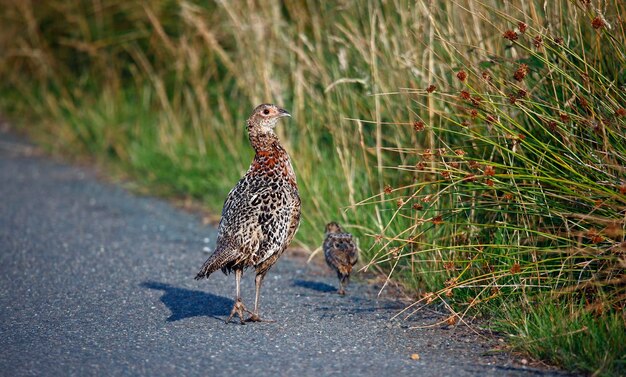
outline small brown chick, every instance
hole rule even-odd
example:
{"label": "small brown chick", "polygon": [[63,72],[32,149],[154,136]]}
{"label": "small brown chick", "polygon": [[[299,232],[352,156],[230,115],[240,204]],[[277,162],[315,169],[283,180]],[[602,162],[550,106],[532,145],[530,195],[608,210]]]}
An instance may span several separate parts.
{"label": "small brown chick", "polygon": [[330,267],[336,271],[340,282],[340,287],[338,292],[341,296],[345,294],[344,288],[348,283],[352,268],[358,262],[358,250],[352,235],[348,233],[343,232],[340,226],[335,222],[331,222],[326,225],[325,241],[324,239],[323,247],[326,263]]}

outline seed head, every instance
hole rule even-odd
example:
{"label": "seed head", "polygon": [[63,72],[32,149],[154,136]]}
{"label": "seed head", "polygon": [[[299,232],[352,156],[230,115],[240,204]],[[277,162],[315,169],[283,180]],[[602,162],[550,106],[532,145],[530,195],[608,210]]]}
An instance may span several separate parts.
{"label": "seed head", "polygon": [[556,121],[552,120],[551,119],[548,123],[548,127],[551,132],[555,132],[557,129],[558,125]]}
{"label": "seed head", "polygon": [[504,32],[503,37],[511,41],[514,41],[518,39],[518,35],[515,31],[511,30],[508,30]]}
{"label": "seed head", "polygon": [[495,174],[495,168],[492,166],[489,165],[485,167],[484,174],[486,176],[494,176]]}
{"label": "seed head", "polygon": [[488,186],[493,187],[494,185],[494,184],[493,180],[489,179],[488,178],[485,182]]}
{"label": "seed head", "polygon": [[478,117],[478,111],[475,109],[471,109],[470,111],[470,115],[473,119],[474,118]]}
{"label": "seed head", "polygon": [[561,37],[555,37],[554,39],[554,43],[556,43],[558,45],[563,46],[564,44],[564,39]]}
{"label": "seed head", "polygon": [[525,23],[520,21],[519,23],[518,21],[518,26],[519,32],[523,34],[527,29],[528,25]]}
{"label": "seed head", "polygon": [[518,81],[522,81],[528,73],[528,71],[529,69],[527,64],[520,64],[514,75],[514,79]]}
{"label": "seed head", "polygon": [[420,132],[424,130],[425,129],[425,125],[424,122],[420,121],[415,121],[413,124],[413,128],[416,132]]}
{"label": "seed head", "polygon": [[493,79],[492,78],[489,72],[487,71],[483,71],[482,74],[483,79],[489,82]]}
{"label": "seed head", "polygon": [[469,92],[464,90],[463,89],[460,93],[460,98],[464,99],[465,100],[469,100],[470,98],[471,97]]}
{"label": "seed head", "polygon": [[626,117],[626,108],[620,108],[616,110],[616,115],[618,115],[620,117]]}
{"label": "seed head", "polygon": [[443,223],[442,217],[443,216],[439,215],[432,218],[431,221],[434,225],[439,225]]}
{"label": "seed head", "polygon": [[389,185],[385,185],[384,189],[384,193],[387,194],[391,194],[393,190],[391,186]]}
{"label": "seed head", "polygon": [[533,38],[533,45],[537,48],[538,48],[542,47],[543,43],[543,37],[542,39],[541,35],[538,35]]}
{"label": "seed head", "polygon": [[457,319],[455,315],[452,315],[446,319],[446,323],[451,326],[455,325],[457,323]]}
{"label": "seed head", "polygon": [[417,163],[415,167],[416,169],[422,171],[420,170],[424,170],[425,166],[426,165],[422,162],[418,162],[420,163]]}
{"label": "seed head", "polygon": [[602,236],[593,228],[592,228],[587,232],[587,236],[593,244],[599,243],[603,241],[604,240]]}
{"label": "seed head", "polygon": [[514,263],[510,270],[510,271],[512,274],[516,274],[520,272],[521,271],[521,267],[519,263]]}
{"label": "seed head", "polygon": [[423,209],[423,205],[422,205],[418,203],[414,203],[412,206],[413,209],[416,210],[421,210]]}
{"label": "seed head", "polygon": [[600,17],[598,16],[593,19],[591,24],[594,29],[600,29],[605,27],[606,26],[606,22]]}
{"label": "seed head", "polygon": [[431,84],[431,85],[428,86],[426,90],[427,90],[428,93],[431,93],[435,91],[436,90],[436,86]]}
{"label": "seed head", "polygon": [[560,113],[559,116],[561,120],[561,121],[565,122],[568,122],[570,119],[569,115],[564,113]]}
{"label": "seed head", "polygon": [[462,82],[464,82],[467,78],[467,73],[465,71],[461,70],[456,75],[457,78]]}

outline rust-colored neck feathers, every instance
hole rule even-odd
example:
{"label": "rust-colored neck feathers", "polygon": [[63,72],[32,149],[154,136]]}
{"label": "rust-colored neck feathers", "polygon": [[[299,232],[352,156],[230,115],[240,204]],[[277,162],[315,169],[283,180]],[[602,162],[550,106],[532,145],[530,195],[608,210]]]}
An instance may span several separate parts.
{"label": "rust-colored neck feathers", "polygon": [[265,129],[252,121],[248,120],[248,129],[250,142],[256,153],[249,172],[250,175],[263,175],[274,180],[287,180],[292,186],[297,187],[296,177],[288,155],[285,149],[281,145],[277,136],[271,129]]}

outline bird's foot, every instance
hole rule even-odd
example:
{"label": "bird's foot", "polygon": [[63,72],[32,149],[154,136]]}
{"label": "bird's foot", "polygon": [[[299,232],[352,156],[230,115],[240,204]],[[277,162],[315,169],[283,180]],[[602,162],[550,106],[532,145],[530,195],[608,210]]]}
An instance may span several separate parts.
{"label": "bird's foot", "polygon": [[251,316],[245,321],[248,322],[261,322],[272,323],[276,322],[275,320],[261,319],[259,315],[255,313],[251,313]]}
{"label": "bird's foot", "polygon": [[247,309],[246,308],[241,300],[242,299],[237,299],[229,316],[226,321],[228,324],[235,314],[239,315],[240,322],[241,324],[245,324],[243,317],[243,315],[244,311],[252,314],[252,312]]}

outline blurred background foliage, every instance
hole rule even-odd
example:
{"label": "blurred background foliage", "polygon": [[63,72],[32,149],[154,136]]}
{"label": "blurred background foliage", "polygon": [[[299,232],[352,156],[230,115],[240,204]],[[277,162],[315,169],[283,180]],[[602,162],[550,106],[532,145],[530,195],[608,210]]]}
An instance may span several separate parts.
{"label": "blurred background foliage", "polygon": [[[252,155],[243,124],[253,107],[265,101],[282,105],[294,115],[276,130],[294,160],[303,201],[303,221],[296,243],[313,252],[322,242],[324,224],[335,219],[360,238],[364,268],[388,277],[382,281],[402,285],[414,302],[403,315],[430,303],[449,310],[448,324],[487,312],[522,350],[571,368],[601,374],[621,374],[626,366],[625,334],[626,270],[626,56],[625,3],[619,0],[502,1],[498,0],[404,1],[187,1],[49,0],[45,2],[2,0],[0,47],[0,110],[19,128],[50,151],[74,158],[88,157],[128,175],[153,194],[198,199],[218,214],[227,192],[246,170]],[[558,318],[573,322],[575,328],[549,326]]]}

